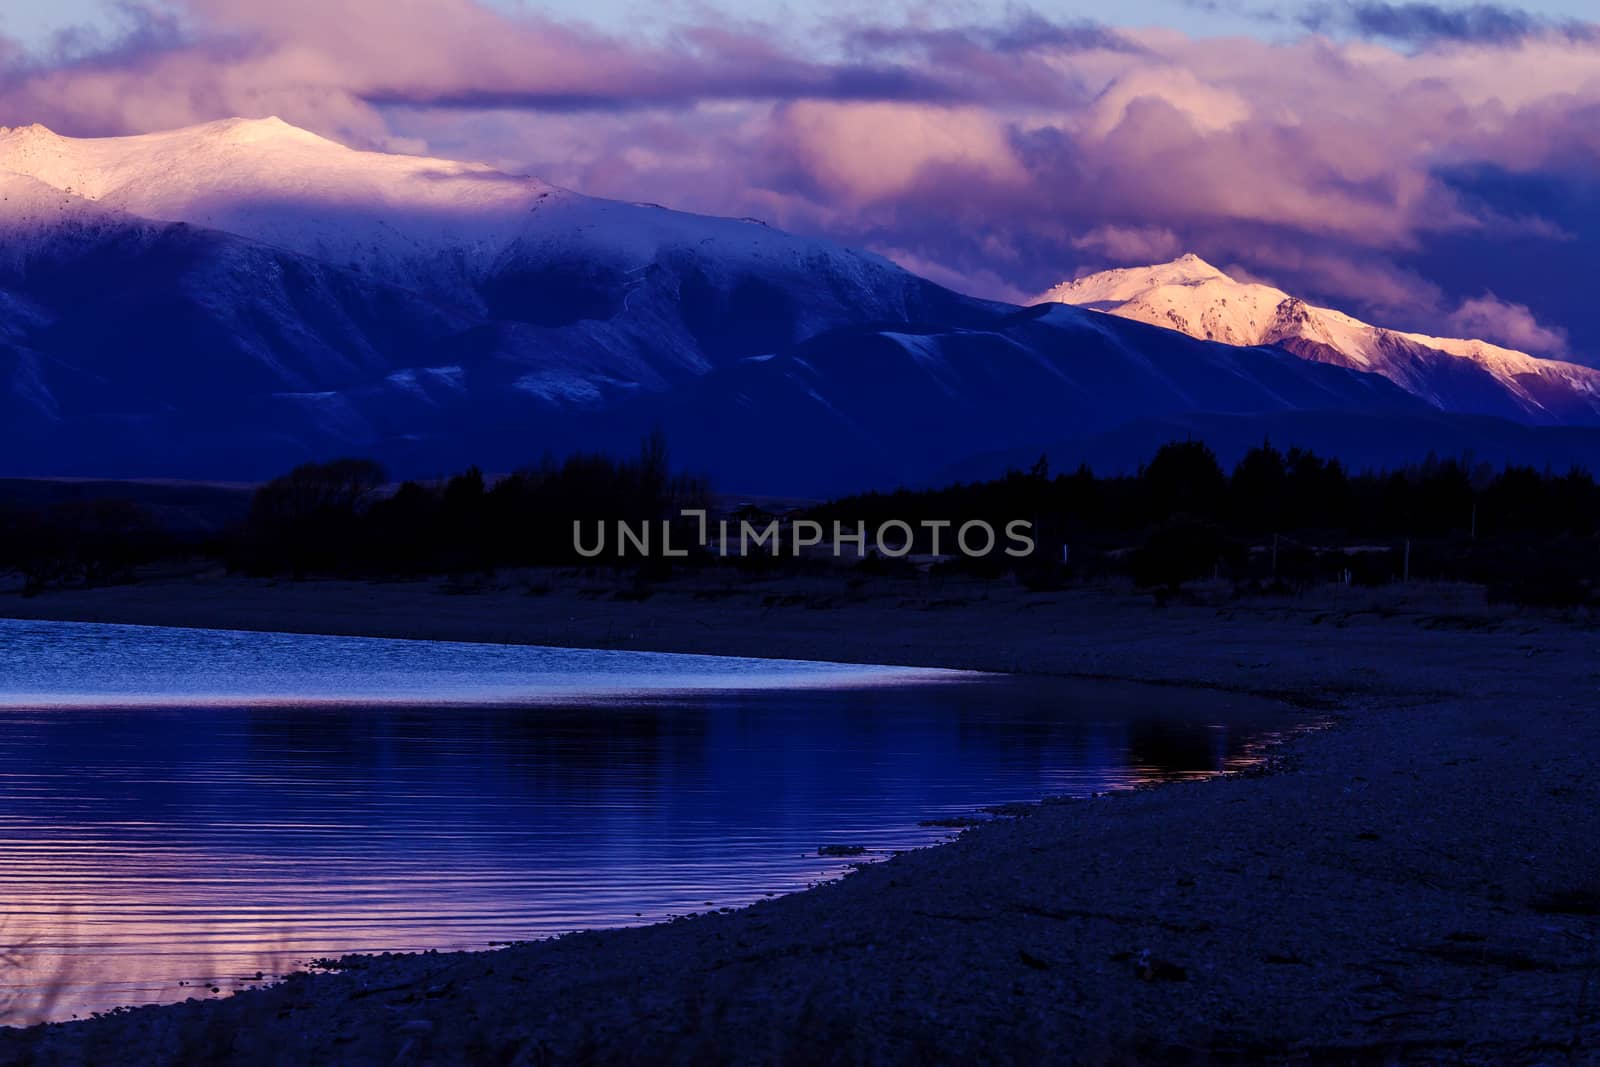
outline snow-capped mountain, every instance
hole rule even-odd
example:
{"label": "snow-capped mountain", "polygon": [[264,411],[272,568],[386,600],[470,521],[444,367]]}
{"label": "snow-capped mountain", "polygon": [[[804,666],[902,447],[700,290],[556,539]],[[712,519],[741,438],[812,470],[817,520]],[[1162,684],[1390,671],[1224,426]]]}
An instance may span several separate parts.
{"label": "snow-capped mountain", "polygon": [[559,190],[534,179],[514,177],[485,166],[443,160],[355,151],[272,118],[256,120],[232,119],[172,131],[134,136],[82,139],[61,136],[40,125],[0,130],[0,157],[6,169],[82,199],[147,219],[182,222],[233,233],[333,262],[383,272],[418,257],[430,260],[448,249],[480,264],[500,251],[510,233],[541,200],[559,195]]}
{"label": "snow-capped mountain", "polygon": [[612,317],[620,310],[649,300],[656,273],[686,257],[727,276],[687,278],[690,288],[751,276],[794,284],[793,305],[777,313],[801,336],[837,323],[840,310],[894,317],[905,312],[907,299],[930,288],[880,257],[776,231],[755,220],[693,216],[650,205],[596,199],[481,164],[355,150],[278,120],[225,120],[163,133],[88,139],[63,137],[39,125],[0,130],[0,167],[97,206],[150,220],[181,222],[267,244],[460,305],[467,310],[544,326]]}
{"label": "snow-capped mountain", "polygon": [[1275,345],[1308,359],[1379,374],[1443,411],[1498,415],[1536,424],[1600,423],[1600,370],[1567,362],[1545,359],[1482,341],[1434,337],[1376,327],[1333,309],[1314,306],[1269,285],[1237,281],[1192,253],[1171,262],[1144,267],[1109,270],[1057,285],[1039,299],[1079,306],[1180,331],[1191,336],[1236,345]]}
{"label": "snow-capped mountain", "polygon": [[572,448],[632,448],[651,426],[664,425],[679,457],[729,489],[821,493],[928,478],[967,457],[1114,432],[1121,425],[1215,411],[1246,420],[1297,412],[1401,418],[1430,408],[1382,376],[1306,360],[1276,347],[1233,347],[1059,304],[1025,309],[965,297],[915,276],[878,256],[775,230],[755,221],[699,217],[648,205],[601,201],[481,165],[352,150],[275,120],[232,120],[166,133],[106,139],[69,139],[37,126],[0,130],[0,474],[260,478],[310,458],[359,453],[383,460],[398,476],[433,475],[474,462],[499,471]]}

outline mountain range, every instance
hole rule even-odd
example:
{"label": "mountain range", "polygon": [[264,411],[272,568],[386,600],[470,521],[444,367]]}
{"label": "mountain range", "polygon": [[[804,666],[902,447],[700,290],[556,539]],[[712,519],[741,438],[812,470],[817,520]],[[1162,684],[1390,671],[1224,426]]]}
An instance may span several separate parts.
{"label": "mountain range", "polygon": [[[1486,458],[1531,455],[1561,435],[1557,458],[1600,456],[1583,427],[1600,422],[1595,371],[1482,345],[1393,334],[1235,282],[1197,260],[1079,280],[1027,309],[960,295],[878,257],[742,219],[712,218],[589,197],[478,164],[354,150],[275,120],[230,120],[153,135],[76,140],[37,126],[0,130],[0,474],[255,479],[308,459],[355,453],[380,458],[399,476],[433,476],[472,462],[499,471],[574,448],[629,448],[655,424],[664,427],[678,459],[729,489],[817,494],[930,479],[963,465],[1050,445],[1059,465],[1079,451],[1124,466],[1149,454],[1140,433],[1222,418],[1247,437],[1259,423],[1293,435],[1296,425],[1431,426],[1447,440],[1487,441]],[[1494,415],[1492,434],[1450,419]]]}

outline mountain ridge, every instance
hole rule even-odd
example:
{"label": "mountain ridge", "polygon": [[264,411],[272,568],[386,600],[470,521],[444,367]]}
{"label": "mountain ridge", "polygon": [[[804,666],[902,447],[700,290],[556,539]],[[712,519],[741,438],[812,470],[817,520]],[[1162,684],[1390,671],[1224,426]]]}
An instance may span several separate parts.
{"label": "mountain ridge", "polygon": [[1039,301],[1068,304],[1169,328],[1194,337],[1241,345],[1277,345],[1303,358],[1380,374],[1444,411],[1497,415],[1535,424],[1600,424],[1600,370],[1571,362],[1547,359],[1480,340],[1435,337],[1374,326],[1335,309],[1316,306],[1275,287],[1255,282],[1241,282],[1190,252],[1167,263],[1103,271],[1060,284],[1042,294]]}

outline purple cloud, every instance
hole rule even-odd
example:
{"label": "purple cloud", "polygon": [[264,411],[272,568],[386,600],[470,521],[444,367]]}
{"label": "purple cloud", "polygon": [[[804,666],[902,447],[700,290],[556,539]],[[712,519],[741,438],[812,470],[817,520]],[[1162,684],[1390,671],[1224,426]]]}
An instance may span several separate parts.
{"label": "purple cloud", "polygon": [[1578,21],[1547,19],[1517,8],[1488,3],[1453,6],[1422,2],[1389,3],[1382,0],[1346,0],[1314,4],[1299,16],[1300,26],[1318,32],[1341,32],[1419,45],[1450,43],[1503,44],[1541,36],[1562,36],[1574,39],[1594,40],[1595,27]]}
{"label": "purple cloud", "polygon": [[1488,292],[1464,301],[1450,317],[1450,325],[1463,336],[1483,339],[1537,355],[1559,357],[1566,356],[1568,340],[1565,331],[1540,324],[1526,305],[1503,300]]}

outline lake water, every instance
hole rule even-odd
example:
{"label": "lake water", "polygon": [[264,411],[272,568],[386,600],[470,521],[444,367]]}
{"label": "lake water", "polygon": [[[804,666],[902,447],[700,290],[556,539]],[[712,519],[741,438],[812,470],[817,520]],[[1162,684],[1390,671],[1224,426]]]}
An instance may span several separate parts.
{"label": "lake water", "polygon": [[1213,774],[1255,760],[1261,743],[1301,721],[1286,705],[1225,694],[951,672],[695,656],[0,620],[0,948],[13,947],[16,960],[0,964],[0,1022],[69,1016],[120,1005],[221,994],[320,957],[363,951],[470,948],[741,904],[840,874],[844,861],[817,855],[824,844],[865,846],[869,858],[932,843],[951,832],[920,824],[989,805]]}

